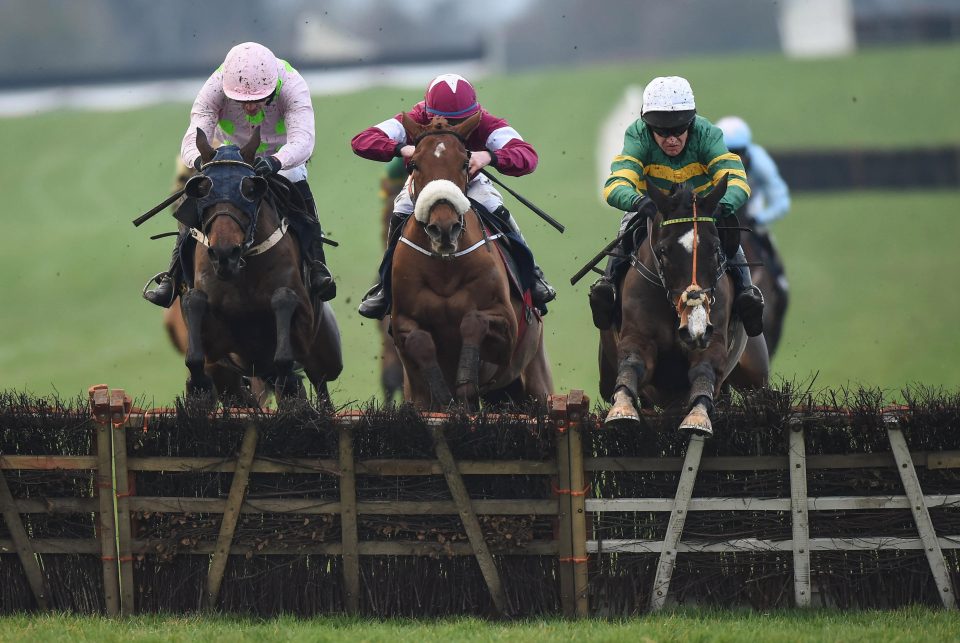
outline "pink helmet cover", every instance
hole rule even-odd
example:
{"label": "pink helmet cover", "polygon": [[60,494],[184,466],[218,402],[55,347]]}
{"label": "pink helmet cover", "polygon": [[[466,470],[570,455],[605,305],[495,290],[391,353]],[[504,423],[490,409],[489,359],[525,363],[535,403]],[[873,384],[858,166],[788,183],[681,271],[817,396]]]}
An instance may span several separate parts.
{"label": "pink helmet cover", "polygon": [[266,47],[254,42],[247,42],[235,46],[227,54],[223,67],[223,91],[228,98],[239,101],[253,101],[265,99],[275,91],[278,78],[278,62],[273,53]]}

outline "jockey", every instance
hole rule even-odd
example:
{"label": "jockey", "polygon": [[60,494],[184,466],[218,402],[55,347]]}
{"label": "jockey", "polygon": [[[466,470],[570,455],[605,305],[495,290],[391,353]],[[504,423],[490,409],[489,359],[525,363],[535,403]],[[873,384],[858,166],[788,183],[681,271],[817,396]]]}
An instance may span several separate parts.
{"label": "jockey", "polygon": [[[478,172],[488,164],[502,173],[513,176],[523,176],[534,171],[538,162],[537,152],[506,121],[487,112],[478,103],[475,88],[464,78],[455,74],[443,74],[430,81],[424,100],[415,105],[409,114],[417,123],[428,124],[434,116],[443,116],[453,125],[478,112],[482,114],[478,125],[465,142],[471,154],[469,171],[472,177],[467,187],[467,196],[509,227],[516,236],[526,243],[514,218],[504,206],[502,197],[488,178]],[[381,319],[388,313],[390,305],[390,269],[393,251],[405,220],[415,209],[408,189],[403,189],[396,197],[388,235],[388,246],[381,265],[380,282],[373,286],[364,297],[359,309],[359,314],[372,319]],[[408,140],[402,121],[402,113],[361,132],[353,138],[351,144],[354,152],[364,158],[385,162],[399,156],[407,161],[416,151],[412,141]],[[534,305],[544,311],[544,305],[556,297],[556,292],[546,281],[540,268],[534,264],[531,292]]]}
{"label": "jockey", "polygon": [[[608,204],[626,212],[621,221],[621,234],[638,216],[644,218],[656,216],[657,208],[645,193],[652,188],[667,192],[674,183],[687,182],[699,194],[706,191],[726,174],[730,174],[727,191],[719,203],[717,217],[731,216],[746,203],[750,193],[744,168],[739,158],[726,150],[720,129],[696,113],[694,96],[688,81],[680,76],[654,78],[644,89],[641,117],[627,128],[622,152],[611,162],[611,174],[605,183],[604,196]],[[632,234],[618,245],[616,256],[609,257],[604,275],[591,286],[589,296],[594,325],[601,330],[610,328],[616,316],[617,298],[616,284],[629,264],[628,259],[636,248]],[[763,296],[754,285],[741,247],[727,268],[735,287],[734,309],[740,317],[749,336],[762,334]],[[640,224],[639,235],[646,235],[646,227]]]}
{"label": "jockey", "polygon": [[716,125],[721,129],[726,146],[729,151],[739,156],[748,173],[748,181],[751,191],[751,196],[747,205],[747,213],[754,222],[764,226],[784,216],[790,209],[790,198],[788,186],[782,178],[774,161],[763,147],[752,142],[751,130],[744,120],[736,116],[726,116],[717,121]]}
{"label": "jockey", "polygon": [[[194,102],[189,125],[182,141],[181,156],[186,165],[200,171],[200,153],[196,146],[196,131],[199,127],[209,139],[243,147],[259,125],[262,139],[254,169],[261,176],[280,174],[293,183],[306,203],[309,211],[295,223],[306,233],[298,235],[302,253],[310,266],[311,293],[326,302],[335,296],[336,286],[324,262],[321,231],[311,190],[307,182],[306,163],[314,151],[314,114],[309,90],[302,76],[284,60],[279,59],[265,46],[251,41],[234,46],[228,53],[224,62],[207,80]],[[144,298],[155,304],[169,308],[176,297],[182,275],[179,258],[180,245],[185,237],[180,234],[169,270],[154,277],[158,287],[144,292]]]}

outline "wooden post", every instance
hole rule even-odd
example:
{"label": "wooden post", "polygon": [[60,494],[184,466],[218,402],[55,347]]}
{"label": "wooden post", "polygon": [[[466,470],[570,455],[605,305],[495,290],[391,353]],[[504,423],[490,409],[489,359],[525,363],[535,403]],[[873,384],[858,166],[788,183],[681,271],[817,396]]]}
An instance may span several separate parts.
{"label": "wooden post", "polygon": [[207,608],[212,610],[216,606],[236,526],[244,499],[258,439],[258,428],[252,424],[247,426],[242,441],[216,544],[208,572],[205,602]]}
{"label": "wooden post", "polygon": [[955,593],[947,566],[923,495],[910,452],[896,419],[887,420],[888,437],[897,467],[924,549],[938,591],[945,608],[953,610],[957,609]]}
{"label": "wooden post", "polygon": [[791,511],[795,606],[802,608],[811,607],[811,579],[809,537],[808,504],[806,474],[805,442],[802,423],[789,427],[789,469],[791,489]]}
{"label": "wooden post", "polygon": [[474,511],[471,500],[445,437],[443,425],[430,426],[437,457],[444,474],[453,499],[457,507],[462,522],[497,612],[502,615],[508,615],[509,609],[504,589],[494,560],[485,542],[480,524]]}
{"label": "wooden post", "polygon": [[7,483],[5,474],[0,469],[0,507],[8,530],[15,546],[33,595],[39,609],[44,610],[48,609],[46,584],[44,575],[23,524],[14,499]]}
{"label": "wooden post", "polygon": [[557,457],[557,481],[555,487],[557,500],[558,559],[561,605],[565,616],[572,617],[577,616],[576,593],[576,581],[573,568],[568,562],[573,556],[573,534],[572,509],[569,497],[563,491],[571,489],[571,475],[569,423],[567,408],[567,396],[551,395],[548,402],[549,414],[557,433],[556,439]]}
{"label": "wooden post", "polygon": [[703,435],[694,434],[690,438],[679,481],[673,509],[669,518],[662,550],[660,555],[653,587],[650,606],[652,611],[658,611],[664,607],[667,597],[677,555],[677,549],[681,536],[700,463],[704,442]]}
{"label": "wooden post", "polygon": [[589,408],[589,398],[580,390],[572,390],[567,399],[567,409],[569,424],[567,435],[569,478],[569,509],[571,532],[571,552],[568,565],[572,569],[574,598],[574,612],[577,617],[586,617],[589,613],[589,573],[586,546],[587,531],[586,526],[585,497],[589,489],[589,484],[585,484],[585,476],[583,463],[582,440],[583,419]]}
{"label": "wooden post", "polygon": [[353,445],[353,426],[340,426],[339,441],[341,531],[342,560],[344,587],[344,603],[347,613],[351,615],[359,614],[360,581],[358,547],[358,525],[355,468]]}
{"label": "wooden post", "polygon": [[114,432],[112,438],[112,446],[114,466],[114,486],[116,498],[116,522],[120,587],[120,615],[130,615],[135,613],[135,608],[131,524],[131,517],[129,509],[129,473],[127,463],[127,448],[125,434],[125,419],[130,410],[132,402],[125,394],[123,389],[111,389],[110,394],[110,417]]}
{"label": "wooden post", "polygon": [[98,527],[101,549],[105,606],[108,617],[120,614],[120,591],[117,561],[118,553],[116,538],[115,489],[113,482],[112,436],[110,426],[110,407],[109,390],[106,385],[98,385],[89,389],[90,404],[96,424],[96,451],[98,467],[95,478],[96,482],[95,492],[99,500]]}

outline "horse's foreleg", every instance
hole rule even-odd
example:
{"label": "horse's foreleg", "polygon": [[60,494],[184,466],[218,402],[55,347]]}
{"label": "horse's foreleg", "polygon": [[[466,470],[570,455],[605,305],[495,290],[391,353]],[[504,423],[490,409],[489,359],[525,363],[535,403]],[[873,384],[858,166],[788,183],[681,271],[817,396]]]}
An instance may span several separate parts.
{"label": "horse's foreleg", "polygon": [[281,394],[293,392],[298,394],[303,387],[292,381],[294,377],[293,369],[294,357],[292,342],[292,318],[301,301],[293,289],[286,287],[279,287],[271,297],[271,307],[274,313],[277,333],[274,360],[277,378],[277,392]]}
{"label": "horse's foreleg", "polygon": [[713,410],[715,393],[718,379],[716,369],[708,362],[704,361],[692,366],[688,373],[688,377],[691,387],[689,397],[689,402],[691,409],[680,425],[680,430],[691,430],[709,437],[713,434],[710,414]]}
{"label": "horse's foreleg", "polygon": [[605,424],[626,424],[635,425],[640,424],[638,397],[641,383],[645,382],[647,370],[644,360],[637,353],[629,352],[621,357],[618,367],[618,374],[611,402],[612,406],[605,420]]}
{"label": "horse's foreleg", "polygon": [[437,359],[436,346],[430,334],[422,329],[416,329],[406,334],[402,341],[402,350],[417,368],[424,379],[429,393],[431,407],[444,406],[450,403],[453,399]]}
{"label": "horse's foreleg", "polygon": [[181,308],[187,328],[187,347],[185,355],[185,364],[189,371],[190,375],[186,383],[187,391],[192,394],[212,391],[213,383],[210,377],[204,372],[204,353],[202,343],[202,324],[208,308],[208,301],[206,293],[195,288],[183,294],[181,298]]}
{"label": "horse's foreleg", "polygon": [[465,403],[479,399],[479,382],[480,348],[490,329],[490,320],[487,315],[478,311],[471,311],[464,316],[460,325],[462,344],[455,382],[457,399]]}

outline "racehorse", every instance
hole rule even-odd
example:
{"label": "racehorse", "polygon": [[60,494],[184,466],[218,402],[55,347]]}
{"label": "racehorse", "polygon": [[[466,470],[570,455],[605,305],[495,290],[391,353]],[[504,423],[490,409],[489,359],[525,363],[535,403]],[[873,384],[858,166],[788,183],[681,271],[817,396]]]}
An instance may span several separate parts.
{"label": "racehorse", "polygon": [[278,398],[306,395],[301,380],[294,369],[301,364],[317,395],[329,401],[327,382],[337,379],[342,369],[341,341],[332,308],[324,302],[311,301],[300,271],[301,259],[298,244],[287,231],[287,221],[281,218],[268,193],[268,181],[254,173],[252,165],[260,140],[259,129],[241,149],[229,144],[214,150],[199,127],[196,140],[202,163],[200,173],[186,181],[185,196],[198,200],[198,228],[190,231],[198,244],[193,253],[193,286],[181,296],[181,307],[188,331],[185,362],[190,373],[187,383],[188,394],[206,394],[215,389],[209,372],[220,364],[227,364],[243,375],[261,377],[271,384]]}
{"label": "racehorse", "polygon": [[735,217],[722,221],[712,216],[727,187],[726,174],[707,196],[699,196],[688,185],[675,185],[668,195],[655,188],[646,192],[658,208],[658,214],[647,222],[647,235],[630,260],[634,268],[627,273],[622,286],[622,319],[620,327],[600,332],[600,393],[613,404],[605,420],[609,424],[640,425],[639,406],[643,404],[664,407],[686,404],[687,413],[679,428],[707,435],[712,434],[711,414],[714,400],[728,376],[738,366],[740,387],[764,387],[767,383],[769,367],[763,336],[748,338],[740,321],[732,315],[733,285],[725,271],[726,257],[733,256],[739,244],[740,231]]}
{"label": "racehorse", "polygon": [[751,274],[754,284],[758,286],[764,296],[765,304],[763,316],[764,337],[771,361],[781,338],[789,297],[788,283],[781,259],[767,231],[762,230],[763,226],[750,219],[743,219],[742,208],[738,214],[750,230],[742,236],[742,244],[747,261],[751,266]]}
{"label": "racehorse", "polygon": [[526,397],[544,400],[553,391],[552,377],[544,346],[542,321],[529,304],[511,292],[510,279],[499,249],[493,242],[499,234],[488,235],[486,226],[466,196],[470,154],[464,142],[479,122],[479,113],[452,127],[443,117],[434,118],[429,125],[420,125],[405,113],[403,125],[416,149],[408,164],[416,210],[404,224],[392,263],[392,332],[405,371],[405,398],[421,408],[440,407],[456,399],[470,405],[504,392],[513,401]]}

